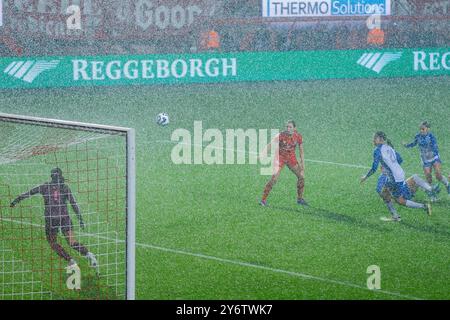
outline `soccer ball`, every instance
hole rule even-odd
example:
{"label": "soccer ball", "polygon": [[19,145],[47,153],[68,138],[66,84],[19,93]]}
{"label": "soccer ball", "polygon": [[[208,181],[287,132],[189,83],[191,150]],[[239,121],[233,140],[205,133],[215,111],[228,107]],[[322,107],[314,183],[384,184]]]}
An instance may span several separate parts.
{"label": "soccer ball", "polygon": [[156,122],[158,125],[165,126],[169,124],[169,117],[167,113],[161,113],[157,115]]}

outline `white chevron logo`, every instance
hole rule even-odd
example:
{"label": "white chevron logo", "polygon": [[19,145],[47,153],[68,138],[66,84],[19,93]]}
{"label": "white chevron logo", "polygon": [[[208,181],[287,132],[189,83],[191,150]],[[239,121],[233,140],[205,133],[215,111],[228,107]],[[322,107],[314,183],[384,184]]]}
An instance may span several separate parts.
{"label": "white chevron logo", "polygon": [[5,73],[18,79],[20,79],[28,83],[32,83],[42,72],[52,69],[56,68],[60,61],[61,60],[53,60],[49,61],[41,60],[38,61],[31,60],[27,61],[13,61],[4,69],[4,73]]}
{"label": "white chevron logo", "polygon": [[391,62],[395,61],[400,59],[402,55],[402,52],[392,53],[364,53],[357,62],[358,64],[371,70],[379,74],[385,66]]}

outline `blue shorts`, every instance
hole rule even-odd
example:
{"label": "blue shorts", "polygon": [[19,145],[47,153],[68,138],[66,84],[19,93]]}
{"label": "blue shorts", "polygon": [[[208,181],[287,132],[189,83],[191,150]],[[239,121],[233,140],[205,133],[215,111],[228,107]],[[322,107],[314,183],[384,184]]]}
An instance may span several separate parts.
{"label": "blue shorts", "polygon": [[429,162],[423,162],[423,168],[431,168],[437,163],[442,164],[442,163],[439,157],[437,157],[437,158]]}
{"label": "blue shorts", "polygon": [[376,191],[379,194],[381,194],[383,190],[387,185],[389,180],[389,177],[387,175],[383,174],[379,176],[377,184]]}
{"label": "blue shorts", "polygon": [[391,192],[393,197],[397,199],[401,197],[402,197],[407,200],[411,200],[413,197],[413,195],[406,182],[402,182],[390,182],[388,183],[388,187]]}

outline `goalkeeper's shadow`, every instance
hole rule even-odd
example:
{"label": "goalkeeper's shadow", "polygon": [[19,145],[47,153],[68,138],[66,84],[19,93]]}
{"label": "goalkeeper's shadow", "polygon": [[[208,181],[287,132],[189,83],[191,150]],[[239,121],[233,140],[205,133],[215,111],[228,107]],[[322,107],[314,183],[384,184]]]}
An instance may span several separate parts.
{"label": "goalkeeper's shadow", "polygon": [[80,294],[79,298],[83,300],[99,299],[106,300],[121,300],[121,297],[118,296],[114,287],[109,285],[103,280],[96,275],[90,274],[84,277],[82,281],[82,289],[79,294]]}

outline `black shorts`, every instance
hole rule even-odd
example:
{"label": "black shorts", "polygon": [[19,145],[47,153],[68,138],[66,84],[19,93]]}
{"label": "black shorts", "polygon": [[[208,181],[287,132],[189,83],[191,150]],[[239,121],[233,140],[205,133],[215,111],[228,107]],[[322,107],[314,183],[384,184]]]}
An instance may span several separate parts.
{"label": "black shorts", "polygon": [[73,231],[73,226],[71,218],[67,215],[61,215],[63,216],[51,217],[46,217],[45,219],[46,223],[45,227],[47,235],[48,234],[57,234],[60,229],[63,234],[65,234],[69,231]]}

